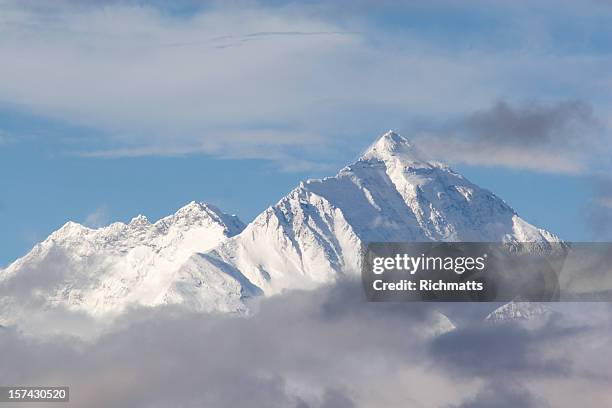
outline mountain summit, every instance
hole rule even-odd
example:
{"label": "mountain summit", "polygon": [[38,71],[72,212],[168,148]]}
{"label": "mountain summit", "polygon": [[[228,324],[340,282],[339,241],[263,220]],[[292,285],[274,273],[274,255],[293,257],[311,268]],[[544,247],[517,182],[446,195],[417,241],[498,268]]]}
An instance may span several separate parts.
{"label": "mountain summit", "polygon": [[[93,229],[74,222],[68,222],[25,255],[0,272],[0,323],[9,323],[20,317],[34,312],[59,306],[78,311],[84,311],[93,316],[105,316],[117,314],[130,305],[154,306],[165,303],[199,302],[199,308],[207,310],[210,293],[202,300],[194,293],[185,294],[180,283],[183,278],[178,271],[193,253],[208,251],[224,240],[241,232],[245,225],[235,216],[226,214],[212,205],[192,202],[171,215],[152,223],[142,215],[135,216],[128,224],[117,222],[103,228]],[[224,301],[231,305],[232,310],[242,309],[241,293],[234,299],[226,295],[231,283],[223,288]]]}
{"label": "mountain summit", "polygon": [[271,295],[287,289],[315,287],[344,275],[356,274],[360,269],[360,254],[368,241],[443,241],[538,242],[559,241],[556,236],[526,222],[507,204],[492,193],[477,186],[445,165],[425,159],[407,139],[393,132],[387,132],[376,140],[356,162],[343,168],[336,176],[305,181],[274,205],[268,208],[244,228],[240,221],[209,205],[190,203],[175,213],[152,224],[139,216],[129,224],[116,223],[96,231],[71,222],[0,273],[0,294],[4,295],[0,304],[0,325],[25,311],[29,305],[50,308],[60,306],[98,316],[114,315],[130,305],[180,304],[194,310],[245,311],[244,299],[261,294]]}
{"label": "mountain summit", "polygon": [[194,255],[191,260],[205,270],[214,270],[221,274],[227,270],[238,271],[249,281],[269,295],[291,288],[309,288],[325,282],[330,282],[345,274],[354,274],[360,272],[360,255],[367,242],[437,241],[532,242],[558,241],[557,237],[546,231],[536,228],[519,217],[514,210],[494,194],[475,185],[445,165],[424,159],[407,139],[393,132],[386,132],[354,163],[342,169],[336,176],[304,182],[273,206],[264,211],[240,234],[223,242],[209,253]]}
{"label": "mountain summit", "polygon": [[421,152],[419,152],[414,145],[410,143],[408,139],[390,130],[381,136],[365,151],[361,157],[361,160],[379,160],[387,162],[388,161],[397,160],[406,163],[414,163],[425,162]]}

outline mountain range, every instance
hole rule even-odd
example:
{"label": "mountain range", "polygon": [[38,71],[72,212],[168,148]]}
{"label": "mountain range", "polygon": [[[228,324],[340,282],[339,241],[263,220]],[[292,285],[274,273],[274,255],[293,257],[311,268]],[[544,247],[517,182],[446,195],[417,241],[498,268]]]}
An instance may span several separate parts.
{"label": "mountain range", "polygon": [[[101,318],[116,316],[131,306],[181,305],[194,311],[244,313],[248,312],[248,299],[257,296],[268,296],[292,289],[310,289],[360,272],[361,252],[368,242],[429,241],[538,242],[557,242],[558,237],[523,220],[508,204],[488,190],[480,188],[444,164],[428,159],[407,139],[391,131],[381,136],[353,163],[343,168],[335,176],[304,181],[278,202],[264,211],[246,226],[235,215],[229,215],[209,204],[192,202],[171,215],[152,223],[140,214],[127,224],[117,222],[96,230],[70,221],[36,246],[27,254],[0,271],[0,325],[12,324],[37,311],[59,307]],[[507,317],[515,308],[507,307],[496,315]]]}

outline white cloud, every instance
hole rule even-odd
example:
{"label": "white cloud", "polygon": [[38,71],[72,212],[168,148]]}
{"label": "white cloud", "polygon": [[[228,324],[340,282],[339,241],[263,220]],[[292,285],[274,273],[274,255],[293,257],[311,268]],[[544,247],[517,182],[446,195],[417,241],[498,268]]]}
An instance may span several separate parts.
{"label": "white cloud", "polygon": [[[360,285],[341,284],[313,291],[291,291],[261,300],[249,318],[228,314],[198,314],[171,307],[131,310],[115,322],[96,322],[81,314],[60,309],[39,311],[16,328],[0,328],[0,346],[4,353],[0,371],[0,378],[16,384],[66,384],[71,386],[71,403],[75,406],[102,407],[200,406],[315,407],[403,407],[407,406],[466,407],[548,406],[565,407],[583,406],[587,399],[594,406],[610,406],[611,309],[604,310],[595,303],[574,303],[563,307],[576,309],[575,317],[554,318],[528,329],[518,324],[486,324],[474,319],[450,332],[432,337],[427,334],[435,321],[434,304],[362,302]],[[57,333],[58,327],[91,333],[107,325],[105,331],[85,340],[65,335],[39,335],[26,330],[38,325]],[[457,314],[472,315],[474,305],[459,304],[452,306]],[[484,303],[476,305],[485,311],[495,306]]]}
{"label": "white cloud", "polygon": [[86,216],[83,224],[91,228],[98,228],[107,225],[109,222],[109,218],[108,209],[104,206],[98,208]]}
{"label": "white cloud", "polygon": [[[0,73],[0,87],[3,101],[61,121],[103,129],[109,137],[115,153],[130,152],[137,154],[160,153],[168,148],[170,152],[209,151],[224,155],[243,155],[242,146],[267,146],[273,155],[284,145],[302,145],[304,134],[292,130],[281,134],[278,129],[284,120],[296,121],[295,112],[304,108],[304,101],[314,102],[320,87],[310,72],[322,58],[332,59],[336,52],[355,41],[351,35],[333,31],[334,27],[324,23],[256,10],[211,11],[186,19],[169,17],[147,8],[113,6],[81,10],[64,10],[50,17],[4,5],[4,23],[1,27],[0,51],[4,55]],[[320,139],[315,134],[306,141],[311,144]]]}
{"label": "white cloud", "polygon": [[606,198],[601,198],[596,201],[599,205],[608,209],[612,209],[612,197],[608,197]]}
{"label": "white cloud", "polygon": [[[216,4],[191,16],[176,16],[151,7],[110,3],[103,6],[25,7],[17,1],[0,2],[0,52],[4,59],[0,67],[0,102],[39,115],[103,131],[102,147],[84,153],[93,156],[207,153],[223,157],[264,157],[289,165],[295,156],[311,162],[314,158],[303,158],[309,148],[347,149],[347,141],[365,141],[388,127],[399,128],[416,117],[441,120],[481,108],[501,96],[528,98],[539,93],[538,88],[562,87],[573,94],[600,97],[610,76],[607,69],[611,57],[566,53],[557,54],[521,47],[525,39],[518,36],[516,49],[487,47],[459,52],[450,43],[443,47],[406,32],[399,36],[373,28],[358,18],[334,19],[301,6],[265,7],[252,2],[236,6]],[[592,74],[590,81],[583,81],[585,71]],[[361,148],[361,144],[348,147],[353,153]],[[527,30],[522,21],[519,33]]]}

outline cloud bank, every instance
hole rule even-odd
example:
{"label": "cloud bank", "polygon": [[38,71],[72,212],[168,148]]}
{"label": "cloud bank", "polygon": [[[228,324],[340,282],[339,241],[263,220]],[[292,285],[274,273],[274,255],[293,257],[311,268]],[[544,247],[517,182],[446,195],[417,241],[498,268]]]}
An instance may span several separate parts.
{"label": "cloud bank", "polygon": [[293,292],[262,300],[251,317],[186,313],[172,308],[133,311],[118,321],[101,336],[88,340],[60,336],[43,338],[20,334],[13,328],[0,329],[0,345],[4,356],[0,371],[0,382],[10,384],[66,384],[71,386],[71,406],[108,407],[179,407],[202,406],[220,407],[242,405],[273,407],[403,407],[407,406],[474,407],[546,406],[567,407],[590,405],[605,406],[611,402],[609,392],[611,383],[610,310],[593,315],[593,305],[581,308],[592,318],[573,321],[552,320],[533,328],[511,325],[486,325],[473,322],[441,335],[432,337],[431,328],[438,320],[433,308],[424,304],[375,304],[362,302],[359,286],[341,284],[311,292]]}
{"label": "cloud bank", "polygon": [[[588,105],[556,103],[564,95],[546,97],[553,107],[532,111],[501,103],[488,110],[484,107],[502,96],[518,101],[552,93],[545,90],[561,88],[574,97],[593,99],[604,113],[610,104],[603,90],[610,79],[608,54],[586,53],[550,39],[559,17],[556,12],[539,22],[529,10],[503,5],[492,7],[479,4],[471,11],[444,1],[429,6],[387,2],[382,5],[365,2],[336,5],[323,3],[209,2],[180,2],[174,7],[146,6],[139,2],[57,2],[52,5],[6,0],[0,2],[0,52],[4,56],[0,69],[0,105],[82,128],[89,135],[87,147],[63,146],[66,151],[92,157],[204,154],[220,157],[267,159],[292,167],[303,169],[323,161],[343,163],[374,135],[392,126],[408,136],[421,129],[419,121],[442,122],[480,111],[462,122],[464,131],[499,131],[498,135],[487,133],[487,140],[505,138],[510,131],[503,126],[530,122],[534,134],[568,122],[561,115],[568,114],[571,120],[591,120]],[[514,154],[511,144],[496,154],[468,155],[460,140],[455,143],[471,162],[567,172],[581,171],[586,163],[562,163],[549,155],[536,160]],[[463,26],[463,20],[476,11],[497,20],[499,28]],[[458,16],[456,27],[441,28],[426,18],[453,10]],[[580,14],[587,22],[612,12],[602,6],[589,14],[565,4],[554,8]],[[386,20],[392,13],[404,13],[407,23],[398,25]],[[429,31],[414,27],[413,14],[432,24]],[[460,30],[465,35],[457,37],[452,30]],[[589,81],[582,80],[586,72],[592,76]]]}

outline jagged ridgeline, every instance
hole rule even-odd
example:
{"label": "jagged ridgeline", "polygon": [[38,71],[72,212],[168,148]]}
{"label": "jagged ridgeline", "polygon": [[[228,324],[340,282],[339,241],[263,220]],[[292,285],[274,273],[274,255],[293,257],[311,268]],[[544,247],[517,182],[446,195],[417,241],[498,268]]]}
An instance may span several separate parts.
{"label": "jagged ridgeline", "polygon": [[72,222],[68,223],[0,273],[0,324],[10,323],[42,308],[51,308],[58,305],[95,316],[103,317],[116,315],[132,304],[150,306],[165,304],[180,304],[192,310],[204,311],[245,312],[245,300],[254,296],[274,294],[290,288],[313,288],[322,283],[331,282],[343,275],[360,273],[360,253],[365,243],[376,241],[427,241],[546,242],[560,240],[554,235],[522,220],[511,207],[492,193],[477,186],[444,164],[426,159],[406,138],[389,131],[377,139],[356,162],[344,168],[334,177],[305,181],[274,205],[268,208],[245,227],[237,218],[207,204],[190,203],[175,214],[152,223],[139,215],[128,224],[116,223],[104,228],[91,229]]}

